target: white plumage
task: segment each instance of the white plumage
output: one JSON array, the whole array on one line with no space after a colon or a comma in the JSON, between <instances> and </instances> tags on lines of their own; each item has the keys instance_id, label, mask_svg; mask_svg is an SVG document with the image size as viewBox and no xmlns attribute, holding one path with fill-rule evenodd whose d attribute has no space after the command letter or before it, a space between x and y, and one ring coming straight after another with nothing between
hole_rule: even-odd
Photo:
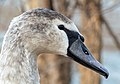
<instances>
[{"instance_id":1,"label":"white plumage","mask_svg":"<svg viewBox=\"0 0 120 84\"><path fill-rule=\"evenodd\" d=\"M10 24L10 25L6 34L4 38L0 58L0 84L39 84L39 80L38 69L36 62L37 56L42 53L54 53L58 54L65 55L67 54L68 42L67 35L62 31L58 29L58 25L62 24L66 26L66 28L73 29L76 31L78 31L75 25L68 19L62 15L56 12L46 9L35 9L26 12L19 16L14 18Z\"/></svg>"},{"instance_id":2,"label":"white plumage","mask_svg":"<svg viewBox=\"0 0 120 84\"><path fill-rule=\"evenodd\" d=\"M84 39L73 22L66 17L61 14L51 10L45 9L34 9L29 11L28 11L13 19L4 38L1 52L0 57L0 84L39 84L39 80L40 80L38 71L37 60L38 55L42 53L52 53L70 57L74 59L76 62L80 63L89 68L105 76L106 77L108 77L108 71L100 64L96 61L84 44Z\"/></svg>"}]
</instances>

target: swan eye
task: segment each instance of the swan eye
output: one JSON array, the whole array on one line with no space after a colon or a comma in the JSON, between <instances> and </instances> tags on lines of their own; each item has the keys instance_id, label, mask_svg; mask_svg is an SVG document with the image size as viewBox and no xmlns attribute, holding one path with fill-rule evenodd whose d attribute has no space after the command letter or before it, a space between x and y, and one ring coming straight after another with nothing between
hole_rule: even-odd
<instances>
[{"instance_id":1,"label":"swan eye","mask_svg":"<svg viewBox=\"0 0 120 84\"><path fill-rule=\"evenodd\" d=\"M64 30L65 29L64 25L58 25L58 27L60 30Z\"/></svg>"}]
</instances>

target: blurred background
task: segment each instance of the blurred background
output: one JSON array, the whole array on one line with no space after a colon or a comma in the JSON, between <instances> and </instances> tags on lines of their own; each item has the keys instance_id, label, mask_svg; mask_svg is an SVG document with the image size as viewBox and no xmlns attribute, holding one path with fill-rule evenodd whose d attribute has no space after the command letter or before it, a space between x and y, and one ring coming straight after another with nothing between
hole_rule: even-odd
<instances>
[{"instance_id":1,"label":"blurred background","mask_svg":"<svg viewBox=\"0 0 120 84\"><path fill-rule=\"evenodd\" d=\"M2 41L5 34L12 18L17 16L26 11L35 8L46 8L54 10L59 12L63 14L72 20L76 24L80 31L84 36L85 38L85 42L87 46L93 54L97 60L98 60L108 69L110 74L108 78L109 79L107 79L88 69L87 69L73 61L70 60L70 59L59 56L57 56L49 54L44 54L40 56L39 56L38 60L39 68L41 79L41 84L120 84L120 36L120 0L0 0L0 48L1 50Z\"/></svg>"}]
</instances>

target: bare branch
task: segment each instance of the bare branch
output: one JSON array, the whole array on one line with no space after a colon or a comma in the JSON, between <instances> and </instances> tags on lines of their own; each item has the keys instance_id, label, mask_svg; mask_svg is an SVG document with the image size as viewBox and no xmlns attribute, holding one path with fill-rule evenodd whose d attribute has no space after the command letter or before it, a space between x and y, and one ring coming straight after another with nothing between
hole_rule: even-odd
<instances>
[{"instance_id":1,"label":"bare branch","mask_svg":"<svg viewBox=\"0 0 120 84\"><path fill-rule=\"evenodd\" d=\"M116 2L118 3L106 9L102 10L103 14L109 13L110 12L119 7L120 7L120 1L118 2Z\"/></svg>"},{"instance_id":2,"label":"bare branch","mask_svg":"<svg viewBox=\"0 0 120 84\"><path fill-rule=\"evenodd\" d=\"M102 19L103 21L106 26L107 29L109 33L112 37L115 43L116 47L120 50L120 43L116 36L112 30L112 29L108 23L103 17Z\"/></svg>"}]
</instances>

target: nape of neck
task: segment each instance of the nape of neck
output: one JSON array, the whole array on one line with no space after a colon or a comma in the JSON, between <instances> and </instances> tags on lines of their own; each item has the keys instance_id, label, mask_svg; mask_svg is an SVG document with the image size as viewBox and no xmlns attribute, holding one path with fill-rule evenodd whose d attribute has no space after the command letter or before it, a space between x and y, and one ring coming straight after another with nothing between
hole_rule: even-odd
<instances>
[{"instance_id":1,"label":"nape of neck","mask_svg":"<svg viewBox=\"0 0 120 84\"><path fill-rule=\"evenodd\" d=\"M0 84L39 84L39 76L37 64L37 59L35 55L27 50L27 48L26 50L22 44L21 46L18 42L16 46L11 44L13 46L11 47L7 45L9 44L4 44L4 45L1 52L0 61Z\"/></svg>"}]
</instances>

